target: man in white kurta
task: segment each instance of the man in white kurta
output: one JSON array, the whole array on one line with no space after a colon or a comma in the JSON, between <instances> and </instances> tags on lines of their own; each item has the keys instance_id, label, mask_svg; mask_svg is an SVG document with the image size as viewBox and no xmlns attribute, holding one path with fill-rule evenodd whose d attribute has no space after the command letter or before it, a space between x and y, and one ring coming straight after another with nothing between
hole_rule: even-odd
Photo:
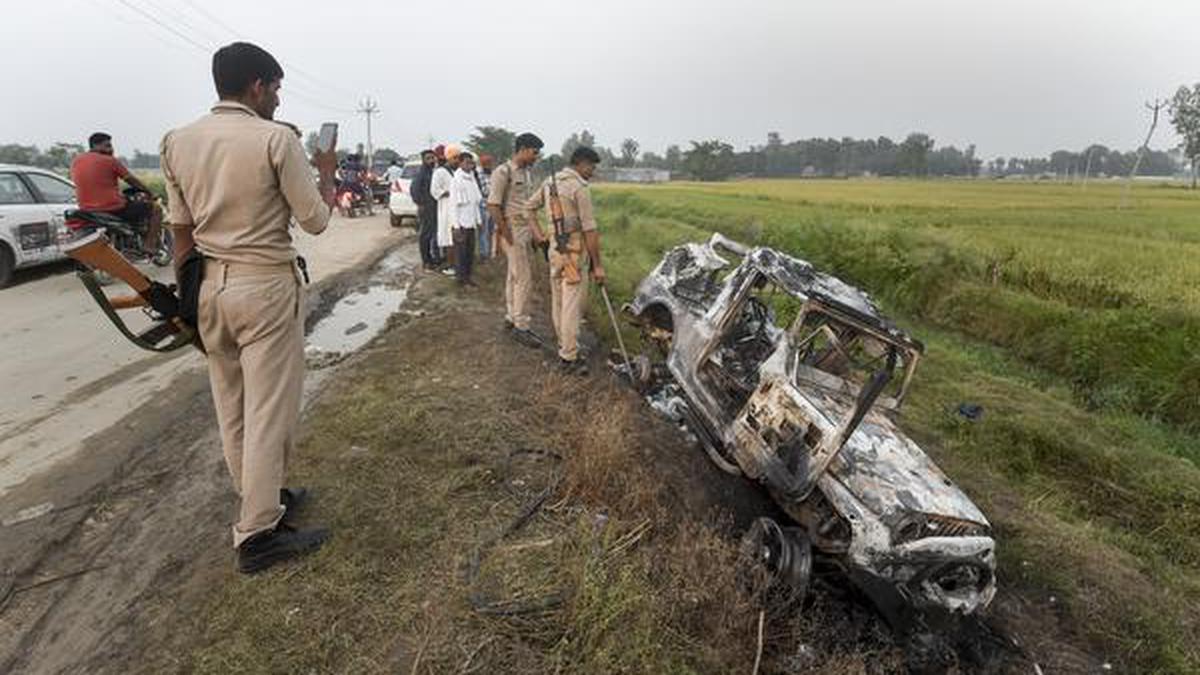
<instances>
[{"instance_id":1,"label":"man in white kurta","mask_svg":"<svg viewBox=\"0 0 1200 675\"><path fill-rule=\"evenodd\" d=\"M437 243L445 257L452 256L452 250L453 242L451 228L453 220L453 204L449 194L454 172L458 167L461 150L457 145L450 144L445 150L446 163L436 169L431 180L431 194L438 202L438 222ZM448 272L453 275L453 270Z\"/></svg>"},{"instance_id":2,"label":"man in white kurta","mask_svg":"<svg viewBox=\"0 0 1200 675\"><path fill-rule=\"evenodd\" d=\"M453 211L452 233L456 263L455 269L458 283L464 287L476 287L472 274L475 252L476 232L481 220L481 203L483 198L474 174L475 165L473 155L464 151L460 156L459 166L454 175L450 188Z\"/></svg>"}]
</instances>

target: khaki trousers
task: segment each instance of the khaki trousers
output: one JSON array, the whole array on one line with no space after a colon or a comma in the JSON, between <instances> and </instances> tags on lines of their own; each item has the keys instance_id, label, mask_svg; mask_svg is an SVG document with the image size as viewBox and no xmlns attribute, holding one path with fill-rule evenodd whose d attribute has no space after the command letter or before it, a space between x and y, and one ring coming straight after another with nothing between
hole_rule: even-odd
<instances>
[{"instance_id":1,"label":"khaki trousers","mask_svg":"<svg viewBox=\"0 0 1200 675\"><path fill-rule=\"evenodd\" d=\"M206 349L211 385L226 463L241 502L240 513L233 530L235 548L255 533L273 529L285 512L279 500L288 456L293 446L300 410L304 370L304 290L292 265L266 266L229 265L209 260L199 296L198 328Z\"/></svg>"},{"instance_id":2,"label":"khaki trousers","mask_svg":"<svg viewBox=\"0 0 1200 675\"><path fill-rule=\"evenodd\" d=\"M507 259L507 272L505 288L506 308L506 317L517 329L526 330L530 328L531 318L528 311L528 306L532 283L531 260L531 247L532 235L525 224L510 223L514 243L510 245L500 237L501 247Z\"/></svg>"},{"instance_id":3,"label":"khaki trousers","mask_svg":"<svg viewBox=\"0 0 1200 675\"><path fill-rule=\"evenodd\" d=\"M563 267L568 258L552 249L550 253L550 269L549 278L551 290L551 315L559 347L559 357L572 362L578 357L578 338L579 328L587 298L588 289L586 280L582 280L578 283L568 283L563 277ZM580 270L581 277L584 270Z\"/></svg>"}]
</instances>

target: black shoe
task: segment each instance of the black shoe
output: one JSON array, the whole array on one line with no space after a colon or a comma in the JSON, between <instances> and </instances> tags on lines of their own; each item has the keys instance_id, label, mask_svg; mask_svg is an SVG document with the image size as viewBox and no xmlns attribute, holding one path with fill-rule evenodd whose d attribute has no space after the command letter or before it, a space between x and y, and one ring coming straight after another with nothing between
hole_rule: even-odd
<instances>
[{"instance_id":1,"label":"black shoe","mask_svg":"<svg viewBox=\"0 0 1200 675\"><path fill-rule=\"evenodd\" d=\"M274 530L262 532L254 535L242 543L238 548L238 571L244 574L252 574L266 569L277 563L315 551L329 539L330 531L324 528L298 530L280 521Z\"/></svg>"},{"instance_id":2,"label":"black shoe","mask_svg":"<svg viewBox=\"0 0 1200 675\"><path fill-rule=\"evenodd\" d=\"M280 491L280 503L286 510L281 520L290 524L297 518L301 508L308 501L309 492L306 488L300 487L295 488L282 488Z\"/></svg>"},{"instance_id":3,"label":"black shoe","mask_svg":"<svg viewBox=\"0 0 1200 675\"><path fill-rule=\"evenodd\" d=\"M581 359L572 360L560 359L559 366L561 371L565 374L586 377L589 373L588 367L585 361Z\"/></svg>"},{"instance_id":4,"label":"black shoe","mask_svg":"<svg viewBox=\"0 0 1200 675\"><path fill-rule=\"evenodd\" d=\"M515 327L514 323L508 318L504 318L504 330L511 332Z\"/></svg>"},{"instance_id":5,"label":"black shoe","mask_svg":"<svg viewBox=\"0 0 1200 675\"><path fill-rule=\"evenodd\" d=\"M518 343L531 348L539 349L543 346L543 342L537 334L528 329L521 329L514 327L510 333Z\"/></svg>"}]
</instances>

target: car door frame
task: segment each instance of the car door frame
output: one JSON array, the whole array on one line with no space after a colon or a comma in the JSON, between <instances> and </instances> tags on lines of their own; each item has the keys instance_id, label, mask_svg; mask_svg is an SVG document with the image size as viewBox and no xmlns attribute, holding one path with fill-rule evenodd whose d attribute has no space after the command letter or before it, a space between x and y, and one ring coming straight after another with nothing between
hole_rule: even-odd
<instances>
[{"instance_id":1,"label":"car door frame","mask_svg":"<svg viewBox=\"0 0 1200 675\"><path fill-rule=\"evenodd\" d=\"M77 198L65 203L50 202L46 195L28 176L36 174L65 183L75 190L73 182L64 178L45 171L29 171L18 174L33 195L37 204L45 208L50 228L50 244L42 250L41 262L49 262L68 258L60 249L61 241L66 235L65 215L66 211L77 208Z\"/></svg>"},{"instance_id":2,"label":"car door frame","mask_svg":"<svg viewBox=\"0 0 1200 675\"><path fill-rule=\"evenodd\" d=\"M57 244L51 216L44 203L39 202L40 194L24 176L24 172L16 169L2 169L0 175L13 175L34 201L27 203L0 204L0 209L5 210L0 219L0 238L12 252L15 269L52 261L61 257ZM50 230L50 242L48 246L38 247L25 247L22 243L21 228L44 223Z\"/></svg>"}]
</instances>

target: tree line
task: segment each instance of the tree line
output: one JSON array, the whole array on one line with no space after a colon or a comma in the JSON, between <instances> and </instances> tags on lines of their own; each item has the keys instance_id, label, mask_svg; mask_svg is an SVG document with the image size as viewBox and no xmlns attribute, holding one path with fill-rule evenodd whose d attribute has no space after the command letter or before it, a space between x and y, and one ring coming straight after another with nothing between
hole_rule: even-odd
<instances>
[{"instance_id":1,"label":"tree line","mask_svg":"<svg viewBox=\"0 0 1200 675\"><path fill-rule=\"evenodd\" d=\"M962 149L952 145L938 146L928 134L914 132L899 142L884 136L875 139L817 138L786 141L776 131L768 134L766 143L738 151L729 143L719 139L692 141L687 148L672 144L661 153L640 151L641 145L632 137L622 140L617 151L598 143L594 134L587 130L571 134L557 153L550 153L543 159L549 168L561 166L575 148L582 144L595 148L602 159L602 166L666 169L678 176L704 180L721 180L737 175L772 177L841 177L869 175L903 177L1050 176L1126 176L1137 163L1137 175L1156 176L1173 175L1181 171L1180 163L1171 152L1146 149L1139 165L1138 150L1123 152L1096 143L1077 151L1059 150L1046 157L998 157L987 160L978 156L974 144ZM485 126L477 127L465 144L475 152L492 154L502 160L510 156L513 132L501 127Z\"/></svg>"},{"instance_id":2,"label":"tree line","mask_svg":"<svg viewBox=\"0 0 1200 675\"><path fill-rule=\"evenodd\" d=\"M69 169L71 162L76 155L85 151L83 144L59 142L43 150L37 146L12 143L0 144L0 163L34 166L55 171L64 172ZM132 157L118 157L127 167L138 169L159 169L159 155L144 153L135 149Z\"/></svg>"},{"instance_id":3,"label":"tree line","mask_svg":"<svg viewBox=\"0 0 1200 675\"><path fill-rule=\"evenodd\" d=\"M692 140L686 149L674 143L661 152L643 151L640 143L632 138L622 139L615 150L598 143L594 134L586 129L569 135L556 153L547 152L543 162L551 171L563 165L574 149L582 145L593 147L601 157L603 167L637 167L669 170L675 176L709 181L722 180L738 175L770 177L826 177L881 176L908 177L1047 176L1068 177L1144 175L1157 176L1178 174L1185 163L1191 167L1194 187L1200 156L1200 84L1181 87L1171 99L1161 101L1169 112L1173 126L1184 140L1177 153L1149 149L1148 142L1136 150L1124 152L1095 143L1077 151L1062 148L1045 157L997 157L987 160L978 156L975 144L962 149L952 145L938 146L927 133L915 132L898 141L885 136L872 139L839 138L813 138L785 141L778 132L767 133L766 143L739 151L722 139ZM63 172L74 156L85 149L80 144L59 142L43 150L34 145L0 144L0 163L32 165ZM515 133L500 126L477 126L464 144L476 154L489 154L504 162L511 154ZM132 158L120 158L131 168L156 169L159 165L159 156L135 150ZM383 146L374 152L376 163L404 159L405 154ZM316 134L311 132L305 142L310 148L316 143Z\"/></svg>"}]
</instances>

